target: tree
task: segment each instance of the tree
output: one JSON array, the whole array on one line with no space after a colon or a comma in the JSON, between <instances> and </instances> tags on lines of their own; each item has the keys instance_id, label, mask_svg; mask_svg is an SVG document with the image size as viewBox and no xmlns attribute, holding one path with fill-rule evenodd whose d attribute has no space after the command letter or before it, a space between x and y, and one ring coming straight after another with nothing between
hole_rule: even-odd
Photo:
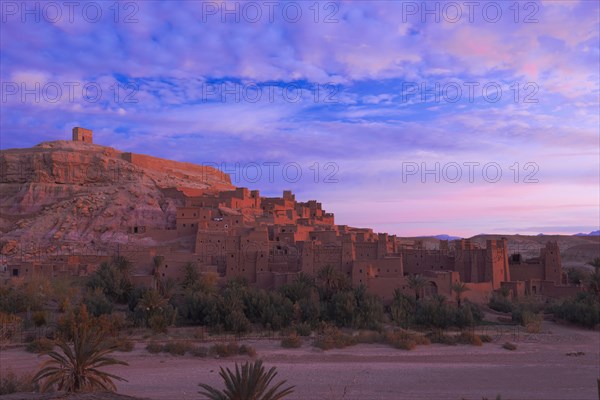
<instances>
[{"instance_id":1,"label":"tree","mask_svg":"<svg viewBox=\"0 0 600 400\"><path fill-rule=\"evenodd\" d=\"M470 290L466 285L465 283L461 282L455 282L451 287L452 291L456 294L456 299L458 307L460 308L461 304L462 296L463 293L469 290Z\"/></svg>"},{"instance_id":2,"label":"tree","mask_svg":"<svg viewBox=\"0 0 600 400\"><path fill-rule=\"evenodd\" d=\"M589 290L596 295L600 295L600 258L596 258L592 261L589 261L588 264L594 267L594 272L588 277L587 281Z\"/></svg>"},{"instance_id":3,"label":"tree","mask_svg":"<svg viewBox=\"0 0 600 400\"><path fill-rule=\"evenodd\" d=\"M420 296L423 290L427 283L427 280L423 277L419 275L410 275L407 279L408 286L415 291L415 297L417 301L420 299Z\"/></svg>"},{"instance_id":4,"label":"tree","mask_svg":"<svg viewBox=\"0 0 600 400\"><path fill-rule=\"evenodd\" d=\"M124 257L120 256L115 258L110 262L103 262L99 267L94 274L91 275L86 284L90 289L94 289L101 288L103 292L113 300L118 302L125 303L129 300L129 297L133 289L131 282L131 263Z\"/></svg>"},{"instance_id":5,"label":"tree","mask_svg":"<svg viewBox=\"0 0 600 400\"><path fill-rule=\"evenodd\" d=\"M184 276L181 285L184 290L190 290L194 291L199 290L200 286L200 274L196 264L192 262L189 262L184 265Z\"/></svg>"},{"instance_id":6,"label":"tree","mask_svg":"<svg viewBox=\"0 0 600 400\"><path fill-rule=\"evenodd\" d=\"M162 266L164 262L164 256L157 255L153 257L153 278L154 276L155 289L164 295L164 284L161 273L162 273Z\"/></svg>"},{"instance_id":7,"label":"tree","mask_svg":"<svg viewBox=\"0 0 600 400\"><path fill-rule=\"evenodd\" d=\"M339 271L330 265L326 265L317 273L317 278L324 292L324 296L327 300L332 296L340 291L348 288L349 286L346 276L340 271Z\"/></svg>"},{"instance_id":8,"label":"tree","mask_svg":"<svg viewBox=\"0 0 600 400\"><path fill-rule=\"evenodd\" d=\"M56 385L58 390L70 392L84 392L100 390L105 391L117 391L113 380L126 381L122 378L106 372L100 371L99 368L111 365L128 365L127 363L110 357L110 353L116 351L118 347L116 343L108 338L106 328L94 318L90 318L84 305L80 305L70 323L71 345L66 337L57 338L56 345L61 351L52 350L46 353L51 359L44 362L41 368L33 378L35 382L40 383L40 391L45 391Z\"/></svg>"},{"instance_id":9,"label":"tree","mask_svg":"<svg viewBox=\"0 0 600 400\"><path fill-rule=\"evenodd\" d=\"M144 319L146 326L158 332L166 332L168 326L174 316L174 312L171 306L168 304L168 300L163 297L159 292L154 289L151 289L144 292L136 307L136 314Z\"/></svg>"},{"instance_id":10,"label":"tree","mask_svg":"<svg viewBox=\"0 0 600 400\"><path fill-rule=\"evenodd\" d=\"M247 362L240 368L236 362L235 373L229 369L220 368L220 375L223 379L225 384L225 389L221 391L203 383L198 384L204 390L199 392L211 400L277 400L282 399L292 393L295 386L290 386L286 388L282 388L286 381L281 381L272 386L270 385L277 374L275 366L266 371L261 360L254 362Z\"/></svg>"},{"instance_id":11,"label":"tree","mask_svg":"<svg viewBox=\"0 0 600 400\"><path fill-rule=\"evenodd\" d=\"M390 306L390 312L392 320L399 325L401 325L406 328L413 322L415 315L416 308L416 304L415 300L411 297L406 296L400 289L395 289L392 302Z\"/></svg>"}]
</instances>

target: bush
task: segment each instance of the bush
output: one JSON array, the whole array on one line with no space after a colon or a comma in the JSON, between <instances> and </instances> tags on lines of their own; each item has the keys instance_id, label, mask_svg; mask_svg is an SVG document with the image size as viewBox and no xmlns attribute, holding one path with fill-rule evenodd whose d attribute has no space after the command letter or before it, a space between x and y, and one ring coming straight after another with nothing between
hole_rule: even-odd
<instances>
[{"instance_id":1,"label":"bush","mask_svg":"<svg viewBox=\"0 0 600 400\"><path fill-rule=\"evenodd\" d=\"M300 348L302 345L302 339L295 333L288 336L281 340L281 346L285 348Z\"/></svg>"},{"instance_id":2,"label":"bush","mask_svg":"<svg viewBox=\"0 0 600 400\"><path fill-rule=\"evenodd\" d=\"M383 336L380 332L372 331L360 331L354 338L357 343L364 343L368 344L377 343L381 343L385 342L384 334Z\"/></svg>"},{"instance_id":3,"label":"bush","mask_svg":"<svg viewBox=\"0 0 600 400\"><path fill-rule=\"evenodd\" d=\"M130 352L134 350L135 344L133 341L126 338L119 338L116 340L117 350L117 351L126 352Z\"/></svg>"},{"instance_id":4,"label":"bush","mask_svg":"<svg viewBox=\"0 0 600 400\"><path fill-rule=\"evenodd\" d=\"M54 343L51 341L45 338L40 338L42 339L35 340L29 343L26 348L27 351L33 353L45 353L51 351L54 347Z\"/></svg>"},{"instance_id":5,"label":"bush","mask_svg":"<svg viewBox=\"0 0 600 400\"><path fill-rule=\"evenodd\" d=\"M471 332L462 332L456 339L457 342L461 344L469 344L477 346L481 346L484 344L483 343L479 335L477 335Z\"/></svg>"},{"instance_id":6,"label":"bush","mask_svg":"<svg viewBox=\"0 0 600 400\"><path fill-rule=\"evenodd\" d=\"M177 355L182 356L188 351L192 351L193 347L189 342L183 341L173 341L167 343L163 346L162 351L168 353L172 355Z\"/></svg>"},{"instance_id":7,"label":"bush","mask_svg":"<svg viewBox=\"0 0 600 400\"><path fill-rule=\"evenodd\" d=\"M332 327L327 327L324 332L324 334L320 336L314 341L313 345L323 350L329 350L335 348L342 348L354 345L356 342L353 337L342 333L338 328Z\"/></svg>"},{"instance_id":8,"label":"bush","mask_svg":"<svg viewBox=\"0 0 600 400\"><path fill-rule=\"evenodd\" d=\"M507 313L511 313L513 310L513 305L508 298L502 296L497 294L493 294L489 302L488 301L488 306L492 309L496 311Z\"/></svg>"},{"instance_id":9,"label":"bush","mask_svg":"<svg viewBox=\"0 0 600 400\"><path fill-rule=\"evenodd\" d=\"M479 336L481 337L480 338L483 343L490 343L494 340L493 339L490 335L484 334Z\"/></svg>"},{"instance_id":10,"label":"bush","mask_svg":"<svg viewBox=\"0 0 600 400\"><path fill-rule=\"evenodd\" d=\"M163 346L160 344L155 342L151 342L146 346L146 350L151 353L154 354L159 353L163 351Z\"/></svg>"},{"instance_id":11,"label":"bush","mask_svg":"<svg viewBox=\"0 0 600 400\"><path fill-rule=\"evenodd\" d=\"M37 385L33 382L30 376L26 375L19 376L15 375L13 371L9 369L6 373L0 374L0 396L9 394L13 393L24 392L34 392L39 389Z\"/></svg>"},{"instance_id":12,"label":"bush","mask_svg":"<svg viewBox=\"0 0 600 400\"><path fill-rule=\"evenodd\" d=\"M556 317L567 320L567 321L590 328L595 327L600 321L600 299L592 294L583 292L572 298L565 299L551 307L549 309Z\"/></svg>"},{"instance_id":13,"label":"bush","mask_svg":"<svg viewBox=\"0 0 600 400\"><path fill-rule=\"evenodd\" d=\"M310 324L306 322L296 324L295 328L297 335L306 337L311 335L312 331Z\"/></svg>"},{"instance_id":14,"label":"bush","mask_svg":"<svg viewBox=\"0 0 600 400\"><path fill-rule=\"evenodd\" d=\"M101 287L99 287L93 290L88 290L84 297L83 301L89 311L92 315L97 317L101 315L107 314L111 314L113 310L113 304L111 300L106 296Z\"/></svg>"},{"instance_id":15,"label":"bush","mask_svg":"<svg viewBox=\"0 0 600 400\"><path fill-rule=\"evenodd\" d=\"M207 347L201 346L197 346L190 350L190 352L191 354L196 357L200 357L204 358L208 356L209 354L209 350Z\"/></svg>"},{"instance_id":16,"label":"bush","mask_svg":"<svg viewBox=\"0 0 600 400\"><path fill-rule=\"evenodd\" d=\"M448 335L440 331L433 331L435 332L431 332L426 335L429 340L433 343L443 344L448 345L456 345L457 343L456 337L451 335Z\"/></svg>"},{"instance_id":17,"label":"bush","mask_svg":"<svg viewBox=\"0 0 600 400\"><path fill-rule=\"evenodd\" d=\"M506 342L501 346L505 349L508 350L513 351L517 349L517 346L514 344L510 342Z\"/></svg>"},{"instance_id":18,"label":"bush","mask_svg":"<svg viewBox=\"0 0 600 400\"><path fill-rule=\"evenodd\" d=\"M153 332L158 333L167 333L168 329L168 322L164 314L152 314L148 319L147 325Z\"/></svg>"},{"instance_id":19,"label":"bush","mask_svg":"<svg viewBox=\"0 0 600 400\"><path fill-rule=\"evenodd\" d=\"M255 349L251 346L247 345L241 345L241 346L234 342L227 343L217 343L210 347L209 354L224 358L237 355L247 355L251 357L255 357L257 353Z\"/></svg>"},{"instance_id":20,"label":"bush","mask_svg":"<svg viewBox=\"0 0 600 400\"><path fill-rule=\"evenodd\" d=\"M256 356L257 353L254 347L247 345L241 345L239 348L239 354L242 355L247 355L252 358Z\"/></svg>"},{"instance_id":21,"label":"bush","mask_svg":"<svg viewBox=\"0 0 600 400\"><path fill-rule=\"evenodd\" d=\"M411 350L415 348L418 344L427 345L431 343L431 342L427 337L402 331L397 331L395 332L387 332L385 335L385 341L391 346L395 348L406 350Z\"/></svg>"},{"instance_id":22,"label":"bush","mask_svg":"<svg viewBox=\"0 0 600 400\"><path fill-rule=\"evenodd\" d=\"M227 344L223 343L217 343L213 345L212 345L209 350L210 354L216 355L218 357L225 357L229 356Z\"/></svg>"},{"instance_id":23,"label":"bush","mask_svg":"<svg viewBox=\"0 0 600 400\"><path fill-rule=\"evenodd\" d=\"M36 327L40 327L46 324L47 322L46 312L42 311L37 311L33 313L32 318L33 322Z\"/></svg>"},{"instance_id":24,"label":"bush","mask_svg":"<svg viewBox=\"0 0 600 400\"><path fill-rule=\"evenodd\" d=\"M540 314L535 314L529 311L525 311L522 316L522 325L525 326L527 333L539 333L541 330L541 325L544 317Z\"/></svg>"}]
</instances>

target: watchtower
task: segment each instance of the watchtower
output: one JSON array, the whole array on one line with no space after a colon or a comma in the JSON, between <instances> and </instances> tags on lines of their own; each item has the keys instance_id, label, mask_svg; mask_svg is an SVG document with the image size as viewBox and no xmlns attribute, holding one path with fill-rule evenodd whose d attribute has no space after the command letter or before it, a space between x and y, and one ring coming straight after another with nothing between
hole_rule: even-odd
<instances>
[{"instance_id":1,"label":"watchtower","mask_svg":"<svg viewBox=\"0 0 600 400\"><path fill-rule=\"evenodd\" d=\"M74 127L72 131L72 140L75 141L83 142L92 144L93 142L93 131L91 130L79 127Z\"/></svg>"}]
</instances>

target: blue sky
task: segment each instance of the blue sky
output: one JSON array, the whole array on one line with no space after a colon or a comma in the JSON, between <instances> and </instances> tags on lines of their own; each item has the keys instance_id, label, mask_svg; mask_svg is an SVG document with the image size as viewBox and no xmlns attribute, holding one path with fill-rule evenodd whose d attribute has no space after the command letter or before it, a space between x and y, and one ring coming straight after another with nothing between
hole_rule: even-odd
<instances>
[{"instance_id":1,"label":"blue sky","mask_svg":"<svg viewBox=\"0 0 600 400\"><path fill-rule=\"evenodd\" d=\"M504 233L571 233L595 231L600 223L599 50L599 2L569 0L524 2L414 2L410 1L328 2L159 2L82 2L70 9L66 2L5 2L1 3L0 76L2 83L0 148L28 147L47 140L68 139L73 125L94 129L96 143L171 159L216 165L234 174L234 184L259 189L268 196L291 188L300 200L319 199L338 222L402 235Z\"/></svg>"}]
</instances>

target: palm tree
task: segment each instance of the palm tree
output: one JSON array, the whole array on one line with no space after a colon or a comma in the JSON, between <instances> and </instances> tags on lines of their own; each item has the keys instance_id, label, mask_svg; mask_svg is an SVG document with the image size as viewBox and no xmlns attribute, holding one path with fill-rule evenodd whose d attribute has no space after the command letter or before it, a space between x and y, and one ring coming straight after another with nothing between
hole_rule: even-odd
<instances>
[{"instance_id":1,"label":"palm tree","mask_svg":"<svg viewBox=\"0 0 600 400\"><path fill-rule=\"evenodd\" d=\"M465 283L461 282L455 282L451 287L452 291L454 291L456 295L456 299L458 307L460 308L461 304L462 296L463 293L471 289L468 288Z\"/></svg>"},{"instance_id":2,"label":"palm tree","mask_svg":"<svg viewBox=\"0 0 600 400\"><path fill-rule=\"evenodd\" d=\"M151 318L155 315L160 315L168 305L168 302L157 290L151 289L145 292L139 301L137 306L142 312L145 317L146 325L148 325Z\"/></svg>"},{"instance_id":3,"label":"palm tree","mask_svg":"<svg viewBox=\"0 0 600 400\"><path fill-rule=\"evenodd\" d=\"M106 372L100 371L99 368L111 365L129 365L108 355L119 348L115 342L108 339L106 330L94 319L89 317L85 305L80 305L71 323L72 347L65 337L59 338L55 343L61 351L52 350L46 353L51 359L44 362L41 368L34 377L33 381L40 384L40 390L45 391L56 385L58 390L70 392L86 392L98 390L107 391L116 391L116 387L112 380L127 381L122 378Z\"/></svg>"},{"instance_id":4,"label":"palm tree","mask_svg":"<svg viewBox=\"0 0 600 400\"><path fill-rule=\"evenodd\" d=\"M427 283L427 280L423 277L419 275L410 275L407 279L408 286L412 289L415 290L415 297L417 301L420 299L420 295Z\"/></svg>"},{"instance_id":5,"label":"palm tree","mask_svg":"<svg viewBox=\"0 0 600 400\"><path fill-rule=\"evenodd\" d=\"M153 259L153 274L154 278L155 288L158 291L162 294L164 290L163 286L163 282L162 278L161 273L162 266L164 262L164 256L154 256Z\"/></svg>"},{"instance_id":6,"label":"palm tree","mask_svg":"<svg viewBox=\"0 0 600 400\"><path fill-rule=\"evenodd\" d=\"M284 380L279 382L273 386L269 387L277 374L276 367L272 367L269 371L265 371L262 361L260 360L254 362L247 362L240 368L236 362L235 373L228 368L225 371L221 366L220 375L225 383L225 389L221 391L201 382L199 385L204 390L199 393L205 396L210 400L277 400L282 399L292 393L295 386L290 386L286 388L280 388L287 382Z\"/></svg>"},{"instance_id":7,"label":"palm tree","mask_svg":"<svg viewBox=\"0 0 600 400\"><path fill-rule=\"evenodd\" d=\"M318 272L317 277L320 282L327 297L329 297L341 290L345 289L348 285L348 283L345 275L330 265L326 265Z\"/></svg>"}]
</instances>

